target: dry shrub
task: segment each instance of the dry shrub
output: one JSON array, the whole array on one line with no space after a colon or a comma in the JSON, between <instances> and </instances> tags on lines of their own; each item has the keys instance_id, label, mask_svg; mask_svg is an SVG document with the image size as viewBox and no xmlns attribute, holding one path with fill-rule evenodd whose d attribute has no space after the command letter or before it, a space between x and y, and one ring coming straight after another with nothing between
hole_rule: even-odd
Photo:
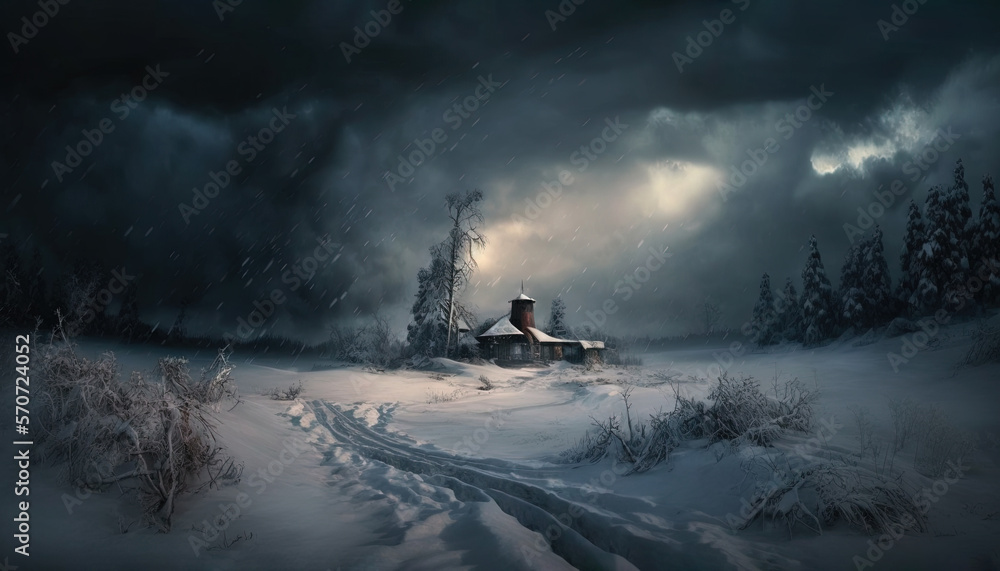
<instances>
[{"instance_id":1,"label":"dry shrub","mask_svg":"<svg viewBox=\"0 0 1000 571\"><path fill-rule=\"evenodd\" d=\"M902 530L922 531L926 529L926 515L898 482L887 478L866 467L847 463L844 458L812 465L802 470L773 472L773 479L759 486L749 503L749 513L739 528L745 529L759 518L764 524L782 521L787 525L790 533L795 525L800 523L821 534L820 522L829 527L839 521L871 534Z\"/></svg>"},{"instance_id":2,"label":"dry shrub","mask_svg":"<svg viewBox=\"0 0 1000 571\"><path fill-rule=\"evenodd\" d=\"M49 462L62 462L69 481L80 488L101 491L113 484L133 484L130 489L136 492L148 521L168 532L178 496L207 479L208 484L238 481L242 468L222 455L216 440L211 414L224 399L239 402L225 349L196 380L188 372L186 359L164 358L158 364L160 378L153 383L138 372L132 372L128 380L122 382L115 356L110 351L94 361L81 356L64 336L41 347L38 363L40 383L38 416L40 431L38 441L42 457Z\"/></svg>"},{"instance_id":3,"label":"dry shrub","mask_svg":"<svg viewBox=\"0 0 1000 571\"><path fill-rule=\"evenodd\" d=\"M292 384L287 388L283 389L278 387L275 387L264 393L267 397L268 396L273 400L289 401L294 400L302 393L303 389L302 381L301 380L296 384Z\"/></svg>"},{"instance_id":4,"label":"dry shrub","mask_svg":"<svg viewBox=\"0 0 1000 571\"><path fill-rule=\"evenodd\" d=\"M990 327L983 323L981 323L973 334L973 342L959 365L977 366L988 363L1000 361L1000 328Z\"/></svg>"},{"instance_id":5,"label":"dry shrub","mask_svg":"<svg viewBox=\"0 0 1000 571\"><path fill-rule=\"evenodd\" d=\"M625 419L614 415L603 421L592 419L597 431L585 434L576 446L561 456L566 462L599 461L609 456L633 466L628 473L645 471L668 460L670 452L682 441L705 438L712 442L726 441L735 446L746 444L769 446L785 430L806 431L812 428L813 405L818 395L796 379L774 385L774 398L761 391L759 383L752 377L731 378L724 373L709 395L710 404L680 396L678 387L674 384L675 406L672 411L652 414L647 422L633 422L631 415L631 387L622 392L625 408Z\"/></svg>"}]
</instances>

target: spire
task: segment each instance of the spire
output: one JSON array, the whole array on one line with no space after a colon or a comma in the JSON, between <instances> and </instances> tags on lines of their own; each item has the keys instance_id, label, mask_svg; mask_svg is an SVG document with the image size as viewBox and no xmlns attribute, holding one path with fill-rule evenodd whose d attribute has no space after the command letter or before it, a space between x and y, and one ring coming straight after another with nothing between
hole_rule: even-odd
<instances>
[{"instance_id":1,"label":"spire","mask_svg":"<svg viewBox=\"0 0 1000 571\"><path fill-rule=\"evenodd\" d=\"M535 300L531 298L524 293L524 284L522 278L521 283L521 290L519 295L515 299L510 301L529 301L534 302Z\"/></svg>"}]
</instances>

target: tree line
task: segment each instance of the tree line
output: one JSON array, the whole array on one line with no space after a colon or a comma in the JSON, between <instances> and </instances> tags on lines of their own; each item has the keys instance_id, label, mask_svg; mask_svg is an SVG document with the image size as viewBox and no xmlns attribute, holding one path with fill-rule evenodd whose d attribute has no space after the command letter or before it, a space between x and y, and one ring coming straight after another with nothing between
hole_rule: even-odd
<instances>
[{"instance_id":1,"label":"tree line","mask_svg":"<svg viewBox=\"0 0 1000 571\"><path fill-rule=\"evenodd\" d=\"M0 246L3 273L0 277L0 328L50 328L57 325L57 314L61 317L63 326L71 336L81 334L105 336L117 336L130 341L151 333L149 326L142 323L139 317L137 280L123 268L108 268L95 261L78 260L69 265L69 269L55 274L43 264L41 252L37 246L30 249L30 254L23 254L28 248L27 242L19 249L13 241L4 241Z\"/></svg>"},{"instance_id":2,"label":"tree line","mask_svg":"<svg viewBox=\"0 0 1000 571\"><path fill-rule=\"evenodd\" d=\"M983 198L977 217L973 217L963 163L959 158L953 172L953 183L949 186L935 185L930 188L922 210L913 200L909 203L907 223L899 256L900 279L894 288L884 250L882 229L876 224L870 233L850 247L841 266L839 288L834 288L826 272L815 236L810 237L807 259L801 274L803 292L800 296L791 277L787 278L781 291L775 296L767 272L761 278L759 295L753 309L749 333L756 344L762 346L788 341L815 345L852 329L858 333L886 325L898 317L912 319L942 311L952 314L971 314L1000 304L1000 207L995 196L994 182L988 174L982 178Z\"/></svg>"}]
</instances>

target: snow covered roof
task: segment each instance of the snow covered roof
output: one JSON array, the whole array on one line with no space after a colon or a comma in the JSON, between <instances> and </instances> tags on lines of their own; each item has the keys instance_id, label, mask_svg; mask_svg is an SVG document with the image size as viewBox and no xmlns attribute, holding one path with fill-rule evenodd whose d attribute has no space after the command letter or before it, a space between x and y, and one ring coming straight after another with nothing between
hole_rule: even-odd
<instances>
[{"instance_id":1,"label":"snow covered roof","mask_svg":"<svg viewBox=\"0 0 1000 571\"><path fill-rule=\"evenodd\" d=\"M578 343L580 343L583 349L604 349L605 347L603 341L597 341L579 340Z\"/></svg>"},{"instance_id":2,"label":"snow covered roof","mask_svg":"<svg viewBox=\"0 0 1000 571\"><path fill-rule=\"evenodd\" d=\"M532 301L532 302L537 301L532 298L528 297L527 295L522 292L518 297L510 301L517 301L521 300Z\"/></svg>"},{"instance_id":3,"label":"snow covered roof","mask_svg":"<svg viewBox=\"0 0 1000 571\"><path fill-rule=\"evenodd\" d=\"M540 342L545 343L566 343L570 341L556 338L548 335L540 330L534 327L529 327L525 328Z\"/></svg>"},{"instance_id":4,"label":"snow covered roof","mask_svg":"<svg viewBox=\"0 0 1000 571\"><path fill-rule=\"evenodd\" d=\"M510 322L509 318L504 317L499 320L485 332L478 336L479 337L501 336L508 335L519 335L523 336L524 334L520 331Z\"/></svg>"}]
</instances>

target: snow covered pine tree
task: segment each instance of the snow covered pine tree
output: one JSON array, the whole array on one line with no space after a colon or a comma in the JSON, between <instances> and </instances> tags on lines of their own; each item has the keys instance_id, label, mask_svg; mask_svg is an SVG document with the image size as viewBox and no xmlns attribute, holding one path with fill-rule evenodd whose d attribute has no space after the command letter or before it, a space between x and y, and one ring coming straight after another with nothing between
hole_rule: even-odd
<instances>
[{"instance_id":1,"label":"snow covered pine tree","mask_svg":"<svg viewBox=\"0 0 1000 571\"><path fill-rule=\"evenodd\" d=\"M901 277L896 292L896 298L900 306L900 313L905 316L915 316L919 308L919 301L916 295L920 281L921 271L919 260L919 254L925 240L925 225L919 208L915 202L911 200L909 204L908 218L902 246L899 258L901 271Z\"/></svg>"},{"instance_id":2,"label":"snow covered pine tree","mask_svg":"<svg viewBox=\"0 0 1000 571\"><path fill-rule=\"evenodd\" d=\"M829 337L833 332L836 325L832 286L826 274L818 247L816 238L814 234L810 239L809 246L810 250L807 261L802 273L803 285L802 306L804 334L805 344L814 345Z\"/></svg>"},{"instance_id":3,"label":"snow covered pine tree","mask_svg":"<svg viewBox=\"0 0 1000 571\"><path fill-rule=\"evenodd\" d=\"M896 313L896 304L892 295L891 280L886 259L884 255L883 234L880 227L876 224L872 237L866 243L862 260L862 268L861 285L866 305L869 310L865 323L865 329L880 326L892 319Z\"/></svg>"},{"instance_id":4,"label":"snow covered pine tree","mask_svg":"<svg viewBox=\"0 0 1000 571\"><path fill-rule=\"evenodd\" d=\"M758 299L753 309L751 324L753 333L753 342L760 347L772 344L776 341L777 325L778 317L774 309L774 297L771 289L769 275L765 272L762 276L760 284L760 291Z\"/></svg>"},{"instance_id":5,"label":"snow covered pine tree","mask_svg":"<svg viewBox=\"0 0 1000 571\"><path fill-rule=\"evenodd\" d=\"M869 309L867 305L862 286L862 276L863 272L862 263L865 248L867 250L868 238L853 243L845 255L844 261L841 267L840 286L838 293L840 310L839 319L842 328L853 328L857 334L865 330L864 320Z\"/></svg>"},{"instance_id":6,"label":"snow covered pine tree","mask_svg":"<svg viewBox=\"0 0 1000 571\"><path fill-rule=\"evenodd\" d=\"M786 281L782 294L784 309L781 322L782 323L781 334L785 340L792 342L801 342L804 335L802 324L803 322L801 304L798 294L791 277L788 277Z\"/></svg>"},{"instance_id":7,"label":"snow covered pine tree","mask_svg":"<svg viewBox=\"0 0 1000 571\"><path fill-rule=\"evenodd\" d=\"M984 265L992 269L989 273L982 272L988 276L979 295L980 302L990 306L996 306L1000 301L1000 274L995 269L1000 260L1000 205L995 196L994 182L990 176L986 175L983 179L983 197L972 241L973 269L977 277Z\"/></svg>"}]
</instances>

